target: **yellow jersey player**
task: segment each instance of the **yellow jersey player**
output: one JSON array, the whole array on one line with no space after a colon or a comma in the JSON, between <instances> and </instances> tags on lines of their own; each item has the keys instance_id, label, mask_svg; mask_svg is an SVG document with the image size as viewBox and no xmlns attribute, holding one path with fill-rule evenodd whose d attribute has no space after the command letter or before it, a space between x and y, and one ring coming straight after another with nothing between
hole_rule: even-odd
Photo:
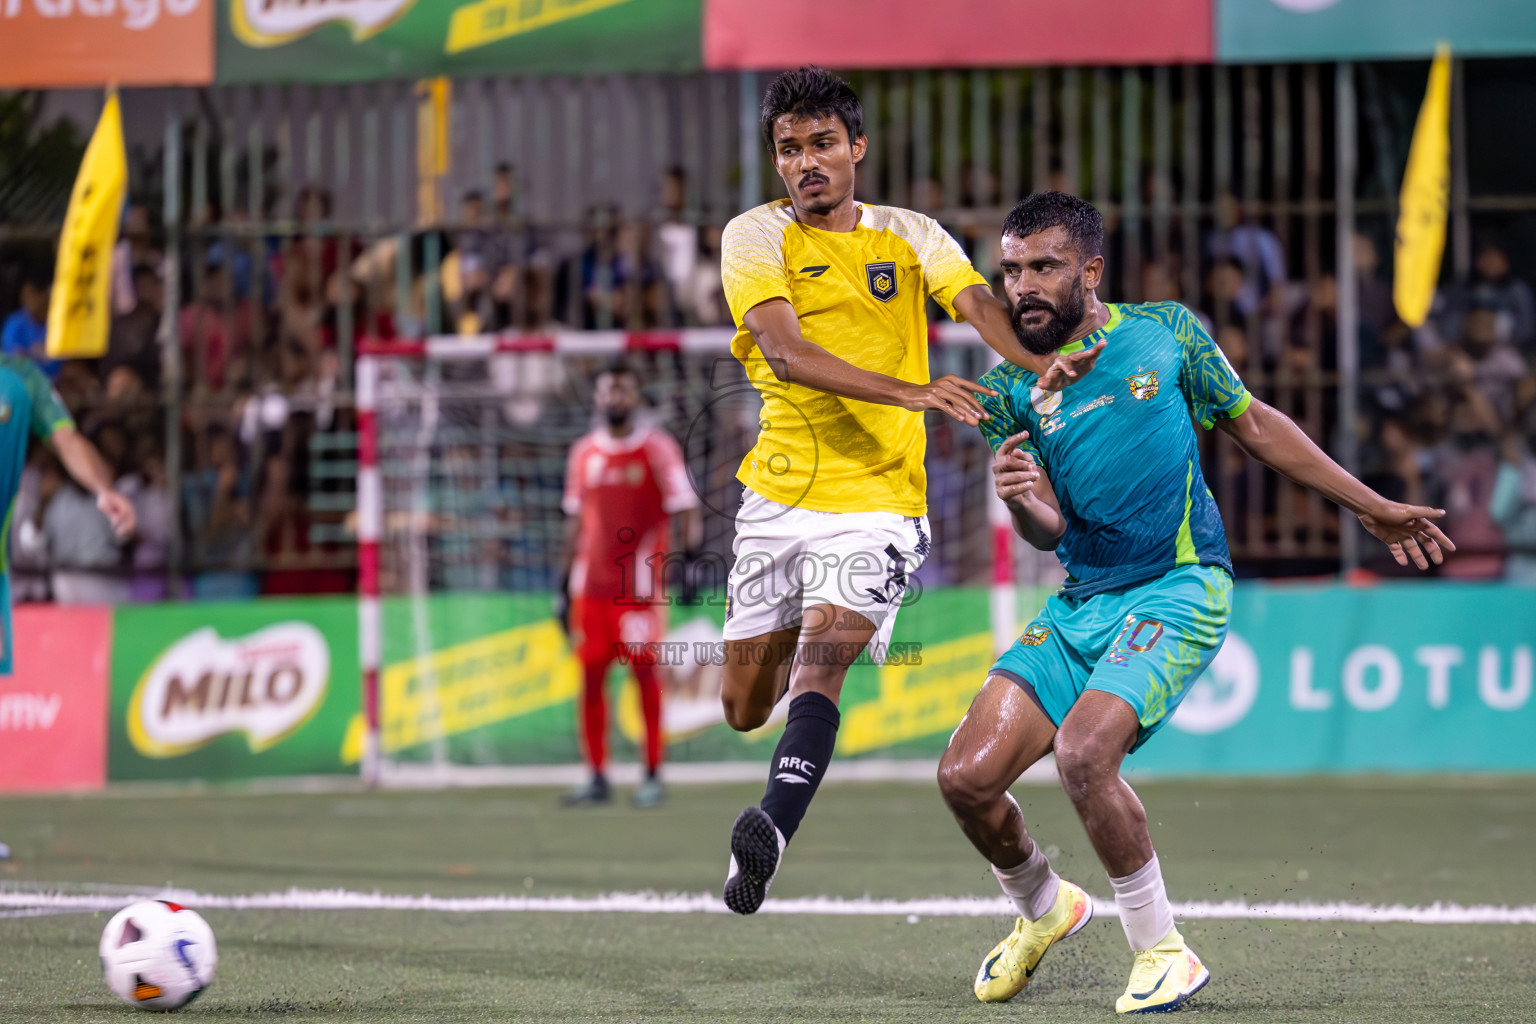
<instances>
[{"instance_id":1,"label":"yellow jersey player","mask_svg":"<svg viewBox=\"0 0 1536 1024\"><path fill-rule=\"evenodd\" d=\"M1029 355L1014 335L1008 310L936 221L908 210L862 204L854 199L855 170L867 147L858 98L845 82L817 67L804 67L777 77L763 99L762 132L790 197L747 211L728 224L722 239L722 282L738 329L732 348L763 400L759 437L737 473L745 488L737 519L725 625L726 655L722 696L727 722L738 731L758 728L787 693L790 699L785 731L774 753L762 806L746 808L734 822L725 902L736 913L756 912L829 763L839 722L838 700L846 670L863 651L881 663L908 580L930 549L925 497L923 410L936 409L974 427L985 415L976 396L994 392L954 375L929 382L925 304L930 296L958 320L969 320L1000 355L1039 374L1044 389L1059 388L1093 366L1097 348L1057 357Z\"/></svg>"}]
</instances>

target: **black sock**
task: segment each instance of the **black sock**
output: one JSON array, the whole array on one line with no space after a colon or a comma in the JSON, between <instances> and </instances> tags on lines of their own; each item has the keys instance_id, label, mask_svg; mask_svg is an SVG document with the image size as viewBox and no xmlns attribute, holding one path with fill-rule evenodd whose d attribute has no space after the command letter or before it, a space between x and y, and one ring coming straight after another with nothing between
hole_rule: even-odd
<instances>
[{"instance_id":1,"label":"black sock","mask_svg":"<svg viewBox=\"0 0 1536 1024\"><path fill-rule=\"evenodd\" d=\"M818 692L806 692L794 698L789 707L787 725L774 753L770 768L770 777L761 806L787 840L792 838L805 814L831 759L840 721L840 713L835 703Z\"/></svg>"}]
</instances>

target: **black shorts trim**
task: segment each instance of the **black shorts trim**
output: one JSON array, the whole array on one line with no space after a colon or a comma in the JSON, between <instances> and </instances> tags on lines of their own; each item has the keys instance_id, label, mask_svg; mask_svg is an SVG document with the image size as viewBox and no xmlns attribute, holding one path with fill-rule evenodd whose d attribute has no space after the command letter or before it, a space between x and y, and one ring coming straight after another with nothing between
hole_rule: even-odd
<instances>
[{"instance_id":1,"label":"black shorts trim","mask_svg":"<svg viewBox=\"0 0 1536 1024\"><path fill-rule=\"evenodd\" d=\"M1005 677L1017 685L1049 720L1050 716L1046 710L1032 685L1021 676L1010 670L1003 668L993 667L989 674ZM1057 725L1061 723L1052 722Z\"/></svg>"}]
</instances>

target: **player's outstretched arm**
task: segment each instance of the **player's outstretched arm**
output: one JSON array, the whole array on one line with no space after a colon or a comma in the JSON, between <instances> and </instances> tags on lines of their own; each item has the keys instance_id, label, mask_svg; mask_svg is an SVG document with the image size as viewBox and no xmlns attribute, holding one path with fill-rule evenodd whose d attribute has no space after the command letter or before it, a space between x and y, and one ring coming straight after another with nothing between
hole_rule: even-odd
<instances>
[{"instance_id":1,"label":"player's outstretched arm","mask_svg":"<svg viewBox=\"0 0 1536 1024\"><path fill-rule=\"evenodd\" d=\"M987 416L974 395L996 396L993 390L950 374L926 384L915 384L855 366L802 337L798 319L790 302L776 297L751 308L742 320L778 379L842 397L914 410L936 409L971 427Z\"/></svg>"},{"instance_id":2,"label":"player's outstretched arm","mask_svg":"<svg viewBox=\"0 0 1536 1024\"><path fill-rule=\"evenodd\" d=\"M106 516L118 537L126 537L132 534L136 526L134 506L128 499L116 491L110 470L94 445L70 425L60 425L51 434L49 440L65 469L75 481L96 497L98 507Z\"/></svg>"},{"instance_id":3,"label":"player's outstretched arm","mask_svg":"<svg viewBox=\"0 0 1536 1024\"><path fill-rule=\"evenodd\" d=\"M1407 566L1410 561L1421 570L1443 562L1445 553L1457 549L1434 521L1446 515L1444 510L1389 501L1349 474L1308 438L1290 418L1255 398L1244 412L1234 418L1217 420L1218 425L1250 455L1294 481L1308 487L1355 513L1370 533L1387 544L1399 565Z\"/></svg>"},{"instance_id":4,"label":"player's outstretched arm","mask_svg":"<svg viewBox=\"0 0 1536 1024\"><path fill-rule=\"evenodd\" d=\"M998 496L1008 506L1016 532L1035 548L1042 550L1055 550L1066 530L1066 521L1060 510L1052 485L1033 455L1018 446L1030 436L1026 430L1007 438L995 455L993 468L995 489Z\"/></svg>"},{"instance_id":5,"label":"player's outstretched arm","mask_svg":"<svg viewBox=\"0 0 1536 1024\"><path fill-rule=\"evenodd\" d=\"M1047 391L1059 391L1077 378L1091 371L1105 345L1103 341L1091 348L1053 356L1038 356L1026 350L1018 340L1014 331L1009 307L986 286L977 284L960 291L955 297L953 309L974 326L984 341L1003 358L1040 376L1038 386Z\"/></svg>"}]
</instances>

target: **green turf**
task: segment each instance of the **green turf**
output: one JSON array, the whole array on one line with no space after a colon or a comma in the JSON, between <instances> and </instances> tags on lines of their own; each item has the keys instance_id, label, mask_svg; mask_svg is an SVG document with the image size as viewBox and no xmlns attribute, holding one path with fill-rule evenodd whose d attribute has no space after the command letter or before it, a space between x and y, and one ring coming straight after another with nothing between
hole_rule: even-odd
<instances>
[{"instance_id":1,"label":"green turf","mask_svg":"<svg viewBox=\"0 0 1536 1024\"><path fill-rule=\"evenodd\" d=\"M1122 932L1113 920L1097 922L1050 955L1026 994L1004 1007L980 1006L968 991L979 958L1009 926L1003 919L873 918L209 911L222 950L218 980L187 1015L232 1020L438 1021L900 1021L1107 1020L1130 965ZM16 851L0 882L162 884L225 893L328 887L446 895L710 890L722 880L728 822L758 787L677 787L665 809L560 811L547 790L257 795L216 792L0 800L0 833ZM1536 780L1166 783L1140 785L1173 898L1536 904ZM1536 1020L1536 926L1335 925L1214 921L1183 928L1215 978L1191 1006L1216 1019L1236 1022ZM792 849L773 895L995 895L995 882L947 816L932 785L849 784L824 788ZM0 919L0 1021L106 1021L132 1019L100 983L94 947L106 914ZM1102 896L1109 891L1070 809L1057 789L1019 789L1028 820L1062 872Z\"/></svg>"}]
</instances>

